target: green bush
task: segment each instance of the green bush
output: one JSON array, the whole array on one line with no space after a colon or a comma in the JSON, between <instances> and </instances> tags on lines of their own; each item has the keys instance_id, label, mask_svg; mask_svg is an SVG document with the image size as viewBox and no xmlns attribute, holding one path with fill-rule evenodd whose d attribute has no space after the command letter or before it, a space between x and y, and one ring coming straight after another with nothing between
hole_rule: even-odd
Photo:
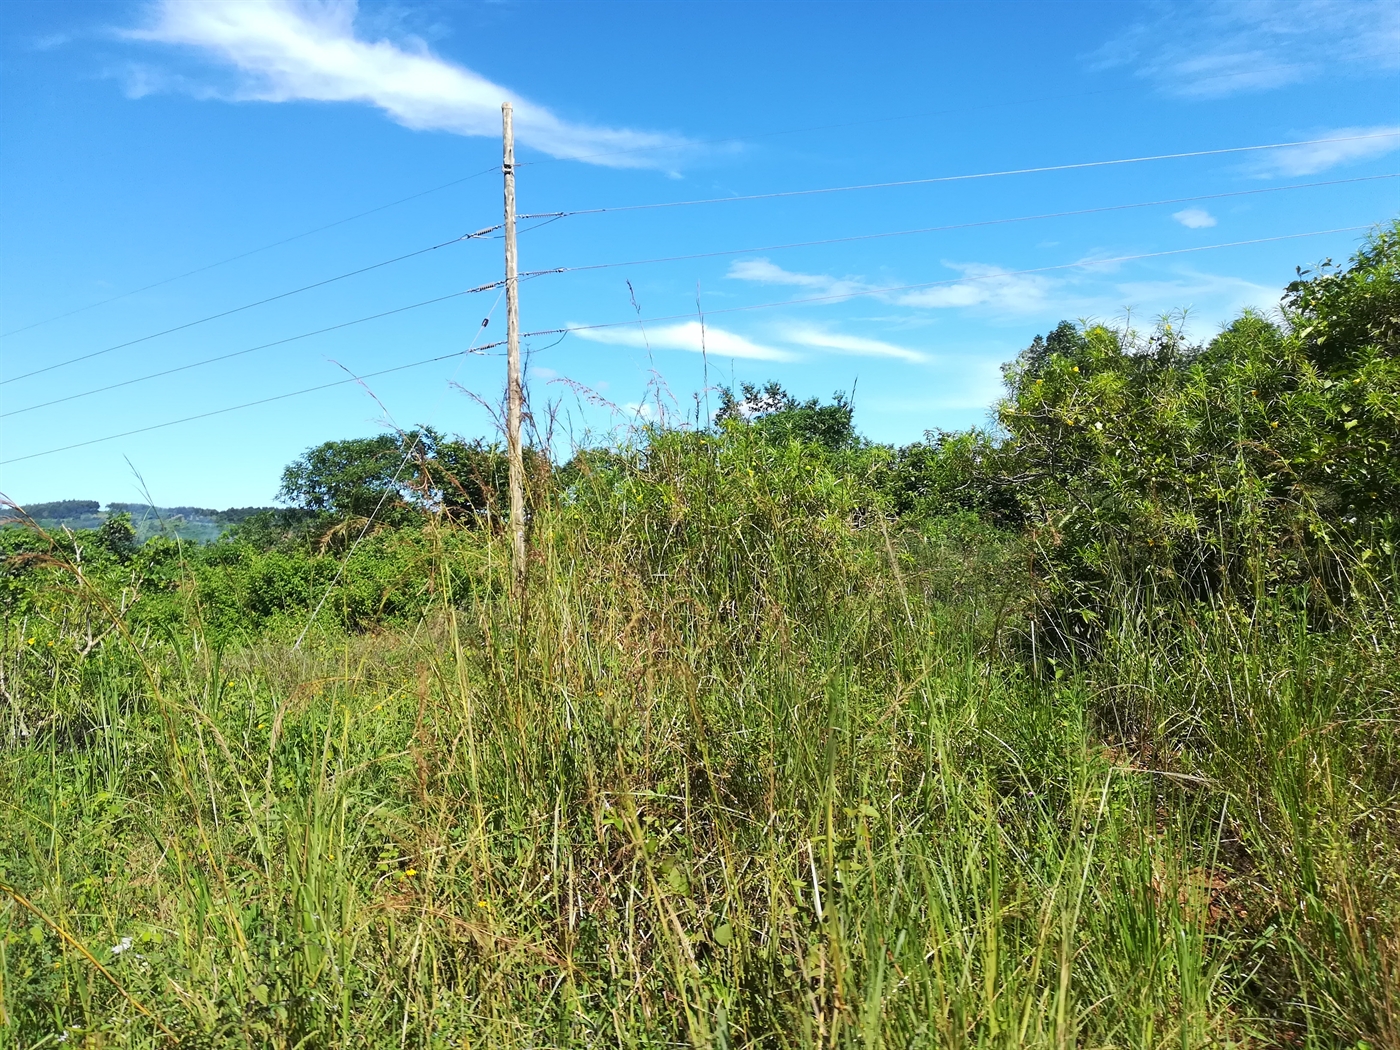
<instances>
[{"instance_id":1,"label":"green bush","mask_svg":"<svg viewBox=\"0 0 1400 1050\"><path fill-rule=\"evenodd\" d=\"M928 446L902 450L900 461L911 468L894 486L900 507L953 504L1004 522L1022 522L1037 551L1044 609L1067 638L1093 636L1107 607L1125 596L1251 604L1302 586L1320 609L1374 597L1395 585L1397 513L1400 509L1400 379L1395 316L1400 294L1400 240L1393 228L1377 233L1346 268L1304 274L1288 289L1281 323L1248 312L1204 346L1189 344L1169 320L1150 333L1063 324L1045 340L1038 337L1006 371L1008 393L998 408L999 434L945 436Z\"/></svg>"}]
</instances>

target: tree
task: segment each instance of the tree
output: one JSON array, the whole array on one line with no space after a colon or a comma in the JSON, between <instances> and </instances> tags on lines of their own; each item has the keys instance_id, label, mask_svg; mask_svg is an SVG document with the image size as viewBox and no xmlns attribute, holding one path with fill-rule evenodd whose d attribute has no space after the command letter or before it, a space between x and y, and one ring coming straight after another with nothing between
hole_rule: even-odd
<instances>
[{"instance_id":1,"label":"tree","mask_svg":"<svg viewBox=\"0 0 1400 1050\"><path fill-rule=\"evenodd\" d=\"M373 517L389 523L400 522L416 514L413 490L415 459L430 456L438 435L431 431L383 434L373 437L328 441L309 450L284 470L278 498L304 510L329 512L337 516Z\"/></svg>"},{"instance_id":2,"label":"tree","mask_svg":"<svg viewBox=\"0 0 1400 1050\"><path fill-rule=\"evenodd\" d=\"M1019 527L1025 520L1009 449L984 430L974 428L964 432L927 431L924 440L894 450L876 474L877 485L890 499L893 511L902 516L940 516L963 511L973 512L986 523L1002 527Z\"/></svg>"},{"instance_id":3,"label":"tree","mask_svg":"<svg viewBox=\"0 0 1400 1050\"><path fill-rule=\"evenodd\" d=\"M1284 295L1284 325L1247 311L1204 346L1189 344L1167 320L1150 333L1062 324L1046 339L1038 338L1006 369L1008 394L998 407L1000 471L1013 486L1058 606L1088 616L1117 583L1253 602L1257 596L1301 584L1319 600L1346 601L1364 589L1393 587L1393 561L1400 535L1400 226L1393 225L1371 236L1347 266L1301 271Z\"/></svg>"},{"instance_id":4,"label":"tree","mask_svg":"<svg viewBox=\"0 0 1400 1050\"><path fill-rule=\"evenodd\" d=\"M742 397L736 397L733 391L727 388L720 391L720 406L715 418L716 425L753 425L770 441L780 444L796 441L819 445L833 451L859 445L853 423L853 409L843 392L835 392L831 404L823 405L815 398L800 402L785 391L777 381L770 381L761 388L748 383L741 384Z\"/></svg>"},{"instance_id":5,"label":"tree","mask_svg":"<svg viewBox=\"0 0 1400 1050\"><path fill-rule=\"evenodd\" d=\"M1307 421L1307 435L1293 454L1293 464L1307 484L1335 508L1336 515L1355 527L1369 523L1377 530L1379 546L1392 552L1400 537L1400 221L1373 234L1344 269L1327 262L1313 272L1301 270L1285 292L1283 310L1308 374L1292 399L1295 419Z\"/></svg>"},{"instance_id":6,"label":"tree","mask_svg":"<svg viewBox=\"0 0 1400 1050\"><path fill-rule=\"evenodd\" d=\"M133 556L139 547L137 536L130 513L124 512L113 515L95 531L96 544L122 561L127 560Z\"/></svg>"},{"instance_id":7,"label":"tree","mask_svg":"<svg viewBox=\"0 0 1400 1050\"><path fill-rule=\"evenodd\" d=\"M21 509L31 518L37 520L51 520L94 515L99 514L100 506L97 501L85 500L62 500L47 503L31 504Z\"/></svg>"},{"instance_id":8,"label":"tree","mask_svg":"<svg viewBox=\"0 0 1400 1050\"><path fill-rule=\"evenodd\" d=\"M1050 361L1057 357L1071 360L1086 349L1087 340L1080 328L1070 321L1063 321L1047 336L1036 335L1029 346L1012 362L1002 367L1003 375L1009 387L1013 388L1029 380L1033 381L1042 377Z\"/></svg>"},{"instance_id":9,"label":"tree","mask_svg":"<svg viewBox=\"0 0 1400 1050\"><path fill-rule=\"evenodd\" d=\"M499 445L478 439L472 442L457 440L439 443L428 465L428 477L431 487L429 498L449 518L461 524L485 524L503 519L508 509L509 463L504 450ZM532 449L525 449L526 478L539 478L542 457Z\"/></svg>"},{"instance_id":10,"label":"tree","mask_svg":"<svg viewBox=\"0 0 1400 1050\"><path fill-rule=\"evenodd\" d=\"M284 470L279 497L303 511L328 514L336 518L367 517L392 525L405 524L439 512L461 524L485 524L501 516L508 477L508 461L501 447L481 441L445 440L436 430L426 427L418 431L326 442L309 450ZM534 450L525 450L527 481L546 477L549 467L547 457Z\"/></svg>"}]
</instances>

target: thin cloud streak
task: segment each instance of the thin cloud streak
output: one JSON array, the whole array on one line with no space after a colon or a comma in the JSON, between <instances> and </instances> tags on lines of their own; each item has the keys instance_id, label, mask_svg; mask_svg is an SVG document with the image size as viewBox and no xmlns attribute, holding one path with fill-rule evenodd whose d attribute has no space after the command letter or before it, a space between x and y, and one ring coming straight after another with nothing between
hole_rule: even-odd
<instances>
[{"instance_id":1,"label":"thin cloud streak","mask_svg":"<svg viewBox=\"0 0 1400 1050\"><path fill-rule=\"evenodd\" d=\"M1400 125L1342 128L1322 133L1315 137L1345 139L1349 141L1321 142L1272 151L1273 155L1258 162L1251 170L1260 175L1290 177L1315 174L1344 164L1379 158L1400 149Z\"/></svg>"},{"instance_id":2,"label":"thin cloud streak","mask_svg":"<svg viewBox=\"0 0 1400 1050\"><path fill-rule=\"evenodd\" d=\"M918 308L937 308L987 306L1003 313L1031 314L1043 308L1055 281L1045 276L1005 274L1002 268L991 264L946 262L942 264L968 278L966 282L906 292L880 293L877 287L862 279L788 271L764 259L736 261L726 274L729 278L764 284L810 289L824 295L838 296L856 293L869 293L882 301Z\"/></svg>"},{"instance_id":3,"label":"thin cloud streak","mask_svg":"<svg viewBox=\"0 0 1400 1050\"><path fill-rule=\"evenodd\" d=\"M902 305L925 308L982 307L1004 314L1029 314L1043 312L1049 302L1051 292L1059 282L1046 276L1033 274L1008 274L999 266L979 262L959 263L945 261L943 265L960 273L969 280L965 283L940 286L900 294L895 301Z\"/></svg>"},{"instance_id":4,"label":"thin cloud streak","mask_svg":"<svg viewBox=\"0 0 1400 1050\"><path fill-rule=\"evenodd\" d=\"M871 286L863 281L847 278L837 278L827 275L806 274L787 270L771 262L766 258L753 258L733 261L726 275L728 278L769 285L810 289L826 295L840 295L868 290Z\"/></svg>"},{"instance_id":5,"label":"thin cloud streak","mask_svg":"<svg viewBox=\"0 0 1400 1050\"><path fill-rule=\"evenodd\" d=\"M356 0L160 0L148 8L147 25L121 33L130 40L192 48L238 71L237 87L221 93L136 65L128 78L128 92L137 96L159 90L187 90L199 97L221 97L231 101L312 101L357 103L375 105L404 127L470 136L499 136L501 101L511 100L519 140L555 157L580 159L610 167L670 167L692 144L679 136L572 123L461 66L435 56L421 40L401 46L388 40L367 40L356 35Z\"/></svg>"},{"instance_id":6,"label":"thin cloud streak","mask_svg":"<svg viewBox=\"0 0 1400 1050\"><path fill-rule=\"evenodd\" d=\"M780 338L785 342L826 351L837 351L862 356L893 358L915 363L925 363L930 359L927 354L880 340L835 332L810 326L797 325L782 329Z\"/></svg>"},{"instance_id":7,"label":"thin cloud streak","mask_svg":"<svg viewBox=\"0 0 1400 1050\"><path fill-rule=\"evenodd\" d=\"M1389 3L1356 3L1332 0L1217 0L1200 5L1156 4L1154 16L1135 23L1086 57L1091 69L1128 68L1167 95L1189 99L1211 99L1249 92L1259 92L1310 81L1337 71L1362 75L1400 70L1400 5Z\"/></svg>"},{"instance_id":8,"label":"thin cloud streak","mask_svg":"<svg viewBox=\"0 0 1400 1050\"><path fill-rule=\"evenodd\" d=\"M1111 279L1125 268L1122 262L1096 260L1092 255L1082 259L1077 268L1056 276L1012 273L995 264L944 262L944 266L961 273L967 280L909 291L881 293L863 279L787 271L768 263L759 271L761 284L784 284L805 289L824 290L839 284L843 290L870 290L872 298L910 309L911 320L927 311L968 310L1006 322L1023 323L1025 318L1121 318L1128 314L1154 316L1186 309L1210 326L1226 323L1247 307L1270 312L1278 307L1278 290L1231 276L1207 273L1180 266L1169 276L1140 279ZM793 327L780 330L779 340L818 349L899 357L919 352L865 337L840 335L817 327ZM746 273L733 266L728 276L743 278Z\"/></svg>"},{"instance_id":9,"label":"thin cloud streak","mask_svg":"<svg viewBox=\"0 0 1400 1050\"><path fill-rule=\"evenodd\" d=\"M717 356L786 362L798 360L798 356L788 351L756 343L736 333L707 324L702 328L698 320L642 329L637 328L595 329L577 328L573 334L588 341L639 349L676 350L697 353L703 352Z\"/></svg>"}]
</instances>

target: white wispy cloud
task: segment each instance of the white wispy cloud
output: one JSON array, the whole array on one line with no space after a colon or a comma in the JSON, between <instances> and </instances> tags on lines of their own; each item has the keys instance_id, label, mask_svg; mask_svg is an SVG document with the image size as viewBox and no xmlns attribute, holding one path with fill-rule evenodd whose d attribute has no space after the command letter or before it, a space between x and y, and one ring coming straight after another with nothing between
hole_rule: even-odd
<instances>
[{"instance_id":1,"label":"white wispy cloud","mask_svg":"<svg viewBox=\"0 0 1400 1050\"><path fill-rule=\"evenodd\" d=\"M832 331L807 325L792 325L779 329L779 335L783 342L822 350L843 352L863 356L895 358L915 363L922 363L930 360L927 354L881 340Z\"/></svg>"},{"instance_id":2,"label":"white wispy cloud","mask_svg":"<svg viewBox=\"0 0 1400 1050\"><path fill-rule=\"evenodd\" d=\"M1091 68L1128 68L1167 95L1195 99L1216 98L1240 93L1263 91L1311 80L1323 75L1356 75L1400 70L1400 5L1383 2L1353 2L1349 0L1214 0L1199 4L1154 4L1149 17L1137 21L1088 56Z\"/></svg>"},{"instance_id":3,"label":"white wispy cloud","mask_svg":"<svg viewBox=\"0 0 1400 1050\"><path fill-rule=\"evenodd\" d=\"M1043 311L1049 303L1056 285L1055 280L1044 275L1014 273L992 264L974 262L958 263L945 261L943 265L964 275L957 283L947 283L899 293L896 300L903 305L928 308L979 307L999 313L1025 314Z\"/></svg>"},{"instance_id":4,"label":"white wispy cloud","mask_svg":"<svg viewBox=\"0 0 1400 1050\"><path fill-rule=\"evenodd\" d=\"M1338 128L1313 134L1307 138L1332 140L1268 151L1256 161L1251 170L1258 174L1294 177L1315 174L1343 164L1378 158L1400 149L1400 125Z\"/></svg>"},{"instance_id":5,"label":"white wispy cloud","mask_svg":"<svg viewBox=\"0 0 1400 1050\"><path fill-rule=\"evenodd\" d=\"M1003 313L1032 313L1044 306L1054 282L1041 275L1018 275L991 264L944 262L944 266L964 275L931 287L901 291L897 287L883 288L858 277L845 277L788 271L765 259L752 259L733 262L727 274L728 278L806 289L823 295L838 296L858 294L905 306L925 308L974 307L984 306Z\"/></svg>"},{"instance_id":6,"label":"white wispy cloud","mask_svg":"<svg viewBox=\"0 0 1400 1050\"><path fill-rule=\"evenodd\" d=\"M33 51L46 51L61 47L71 42L72 38L70 34L61 32L38 37L32 40L30 44Z\"/></svg>"},{"instance_id":7,"label":"white wispy cloud","mask_svg":"<svg viewBox=\"0 0 1400 1050\"><path fill-rule=\"evenodd\" d=\"M1168 264L1165 271L1152 266L1147 277L1139 264L1121 259L1122 248L1083 255L1074 265L1046 273L1019 272L990 263L944 261L943 265L963 276L917 288L872 285L861 278L786 271L764 260L760 268L751 269L752 263L732 267L729 276L818 290L836 286L865 292L869 297L909 311L906 315L879 318L883 327L930 317L929 311L966 310L1007 325L1023 326L1026 322L1051 323L1057 319L1096 319L1119 323L1126 317L1153 318L1184 310L1190 311L1194 328L1204 336L1248 307L1268 312L1278 308L1279 289L1231 275L1199 271L1184 262ZM904 346L863 335L849 335L824 327L795 324L770 328L771 342L818 350L934 362L942 360Z\"/></svg>"},{"instance_id":8,"label":"white wispy cloud","mask_svg":"<svg viewBox=\"0 0 1400 1050\"><path fill-rule=\"evenodd\" d=\"M851 278L839 278L828 275L803 273L786 270L763 257L733 261L726 275L730 278L763 284L802 288L824 295L840 296L868 290L871 286L862 280Z\"/></svg>"},{"instance_id":9,"label":"white wispy cloud","mask_svg":"<svg viewBox=\"0 0 1400 1050\"><path fill-rule=\"evenodd\" d=\"M1191 229L1199 229L1217 226L1217 219L1206 210L1198 208L1187 208L1172 214L1172 218L1181 225Z\"/></svg>"},{"instance_id":10,"label":"white wispy cloud","mask_svg":"<svg viewBox=\"0 0 1400 1050\"><path fill-rule=\"evenodd\" d=\"M1093 302L1085 301L1083 315L1112 316L1130 306L1134 317L1156 317L1172 311L1185 310L1195 338L1208 338L1221 324L1228 323L1248 307L1267 313L1277 308L1280 298L1279 288L1250 281L1243 278L1194 269L1183 265L1167 276L1116 282L1111 290L1097 294Z\"/></svg>"},{"instance_id":11,"label":"white wispy cloud","mask_svg":"<svg viewBox=\"0 0 1400 1050\"><path fill-rule=\"evenodd\" d=\"M798 356L790 351L754 342L736 333L707 324L702 328L698 320L646 328L645 333L638 328L580 329L573 333L580 338L604 344L658 350L678 350L699 353L703 351L718 356L775 361L794 361Z\"/></svg>"},{"instance_id":12,"label":"white wispy cloud","mask_svg":"<svg viewBox=\"0 0 1400 1050\"><path fill-rule=\"evenodd\" d=\"M499 136L501 101L511 100L518 139L553 156L580 159L611 167L670 167L689 144L684 138L666 134L572 123L465 68L436 56L422 40L367 39L358 34L356 0L159 0L148 8L146 25L123 33L129 39L192 49L236 71L236 84L227 90L201 89L194 93L236 101L283 102L301 100L368 104L379 108L404 127L473 136ZM135 66L127 88L133 94L184 88L185 81Z\"/></svg>"}]
</instances>

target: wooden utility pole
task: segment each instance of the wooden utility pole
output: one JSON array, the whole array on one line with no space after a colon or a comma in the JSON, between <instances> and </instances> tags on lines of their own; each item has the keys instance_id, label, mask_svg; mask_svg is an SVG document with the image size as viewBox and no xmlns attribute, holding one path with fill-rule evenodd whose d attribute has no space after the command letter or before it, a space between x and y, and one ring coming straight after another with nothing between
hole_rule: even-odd
<instances>
[{"instance_id":1,"label":"wooden utility pole","mask_svg":"<svg viewBox=\"0 0 1400 1050\"><path fill-rule=\"evenodd\" d=\"M512 106L507 102L502 105L503 125L504 224L505 258L505 289L507 312L507 351L508 379L507 436L509 471L510 525L512 536L512 562L514 587L517 597L523 597L526 583L526 530L524 496L524 468L521 436L523 392L520 367L515 189Z\"/></svg>"}]
</instances>

